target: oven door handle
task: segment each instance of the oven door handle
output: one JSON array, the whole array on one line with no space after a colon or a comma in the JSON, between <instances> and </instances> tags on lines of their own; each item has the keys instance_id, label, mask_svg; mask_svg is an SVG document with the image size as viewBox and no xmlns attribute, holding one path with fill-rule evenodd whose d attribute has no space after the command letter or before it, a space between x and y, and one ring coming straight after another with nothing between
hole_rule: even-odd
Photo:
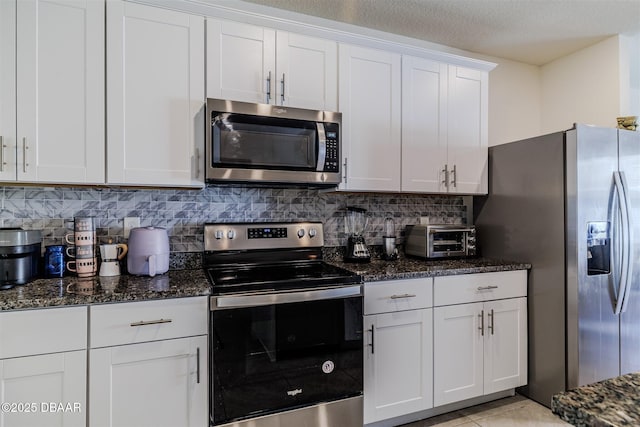
<instances>
[{"instance_id":1,"label":"oven door handle","mask_svg":"<svg viewBox=\"0 0 640 427\"><path fill-rule=\"evenodd\" d=\"M343 287L281 293L265 294L250 294L230 296L213 296L210 301L211 303L210 307L211 311L222 309L260 306L286 303L311 301L342 298L362 295L362 288L360 284L356 286L351 286Z\"/></svg>"}]
</instances>

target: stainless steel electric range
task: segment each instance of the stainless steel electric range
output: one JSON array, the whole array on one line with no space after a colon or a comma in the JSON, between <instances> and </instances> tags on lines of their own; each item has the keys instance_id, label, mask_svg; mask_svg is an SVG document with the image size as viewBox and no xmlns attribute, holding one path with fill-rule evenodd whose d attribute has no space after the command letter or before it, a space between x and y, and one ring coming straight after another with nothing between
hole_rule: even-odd
<instances>
[{"instance_id":1,"label":"stainless steel electric range","mask_svg":"<svg viewBox=\"0 0 640 427\"><path fill-rule=\"evenodd\" d=\"M315 222L297 223L228 223L206 224L204 230L205 242L204 265L212 287L210 326L211 347L210 372L210 413L212 425L230 427L302 426L309 427L361 427L363 423L362 403L363 367L362 276L324 262L322 258L323 238L323 224Z\"/></svg>"}]
</instances>

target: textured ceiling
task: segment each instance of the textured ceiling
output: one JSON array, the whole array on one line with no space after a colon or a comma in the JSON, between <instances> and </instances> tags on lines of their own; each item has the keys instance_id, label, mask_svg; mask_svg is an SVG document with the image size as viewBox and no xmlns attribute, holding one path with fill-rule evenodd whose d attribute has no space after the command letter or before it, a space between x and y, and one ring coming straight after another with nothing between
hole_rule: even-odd
<instances>
[{"instance_id":1,"label":"textured ceiling","mask_svg":"<svg viewBox=\"0 0 640 427\"><path fill-rule=\"evenodd\" d=\"M634 34L640 32L640 0L244 0L248 2L342 22L437 43L460 49L537 65L541 65L617 34Z\"/></svg>"}]
</instances>

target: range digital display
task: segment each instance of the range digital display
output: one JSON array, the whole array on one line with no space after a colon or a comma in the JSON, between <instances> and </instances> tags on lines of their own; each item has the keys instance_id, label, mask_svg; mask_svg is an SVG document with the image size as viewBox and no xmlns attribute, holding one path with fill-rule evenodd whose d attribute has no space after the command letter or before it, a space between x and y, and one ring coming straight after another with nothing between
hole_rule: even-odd
<instances>
[{"instance_id":1,"label":"range digital display","mask_svg":"<svg viewBox=\"0 0 640 427\"><path fill-rule=\"evenodd\" d=\"M260 228L248 228L248 239L253 239L276 238L287 238L287 228L284 227L280 228L262 227Z\"/></svg>"}]
</instances>

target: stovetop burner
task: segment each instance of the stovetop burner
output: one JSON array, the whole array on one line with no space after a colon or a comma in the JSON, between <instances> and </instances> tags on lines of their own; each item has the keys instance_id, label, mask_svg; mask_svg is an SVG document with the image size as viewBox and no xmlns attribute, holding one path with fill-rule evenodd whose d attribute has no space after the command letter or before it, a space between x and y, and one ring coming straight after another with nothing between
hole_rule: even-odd
<instances>
[{"instance_id":1,"label":"stovetop burner","mask_svg":"<svg viewBox=\"0 0 640 427\"><path fill-rule=\"evenodd\" d=\"M212 286L212 295L219 295L253 293L268 293L345 286L363 282L360 275L322 261L323 232L321 223L307 222L303 223L226 223L205 225L205 244L204 267Z\"/></svg>"},{"instance_id":2,"label":"stovetop burner","mask_svg":"<svg viewBox=\"0 0 640 427\"><path fill-rule=\"evenodd\" d=\"M276 264L228 265L220 267L211 267L207 269L207 274L212 284L213 294L218 295L230 293L263 292L276 292L289 290L314 288L332 286L342 286L361 282L361 276L336 266L320 261L311 261L307 262L291 262Z\"/></svg>"}]
</instances>

